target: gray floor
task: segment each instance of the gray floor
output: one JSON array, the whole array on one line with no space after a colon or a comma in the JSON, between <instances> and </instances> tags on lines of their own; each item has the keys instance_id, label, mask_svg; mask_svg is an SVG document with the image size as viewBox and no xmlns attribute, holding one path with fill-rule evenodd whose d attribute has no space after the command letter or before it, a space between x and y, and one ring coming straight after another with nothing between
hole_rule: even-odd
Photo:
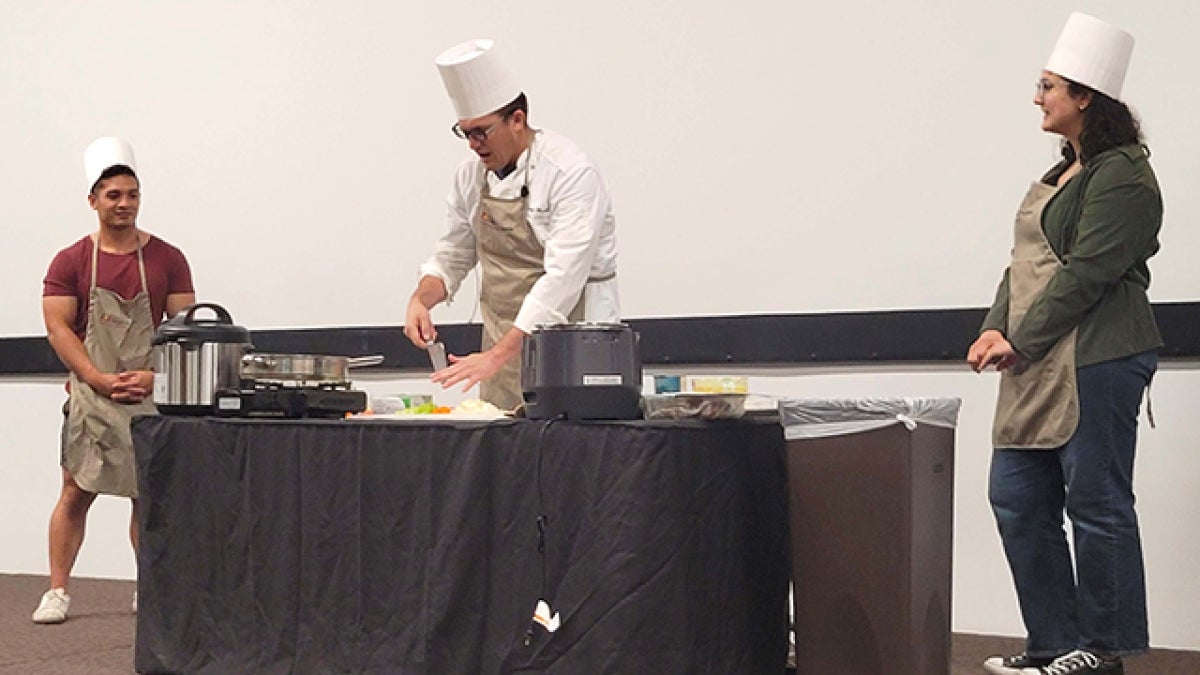
<instances>
[{"instance_id":1,"label":"gray floor","mask_svg":"<svg viewBox=\"0 0 1200 675\"><path fill-rule=\"evenodd\" d=\"M135 584L129 581L83 579L73 580L71 588L72 603L70 620L58 626L39 626L31 623L30 616L46 586L45 576L0 575L0 675L104 675L133 673L133 652L135 621L130 606ZM977 675L982 673L981 661L991 654L1020 650L1021 640L957 633L953 638L951 675ZM1150 654L1126 661L1126 672L1132 675L1197 675L1200 671L1200 652L1153 650Z\"/></svg>"}]
</instances>

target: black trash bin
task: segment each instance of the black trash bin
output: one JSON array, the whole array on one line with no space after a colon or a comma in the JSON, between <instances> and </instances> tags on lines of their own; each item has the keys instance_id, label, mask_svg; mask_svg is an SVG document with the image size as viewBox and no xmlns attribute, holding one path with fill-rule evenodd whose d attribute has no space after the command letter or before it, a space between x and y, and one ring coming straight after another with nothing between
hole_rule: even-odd
<instances>
[{"instance_id":1,"label":"black trash bin","mask_svg":"<svg viewBox=\"0 0 1200 675\"><path fill-rule=\"evenodd\" d=\"M797 674L880 675L947 675L950 671L954 440L959 398L929 399L854 399L820 400L784 399L779 407L786 436Z\"/></svg>"}]
</instances>

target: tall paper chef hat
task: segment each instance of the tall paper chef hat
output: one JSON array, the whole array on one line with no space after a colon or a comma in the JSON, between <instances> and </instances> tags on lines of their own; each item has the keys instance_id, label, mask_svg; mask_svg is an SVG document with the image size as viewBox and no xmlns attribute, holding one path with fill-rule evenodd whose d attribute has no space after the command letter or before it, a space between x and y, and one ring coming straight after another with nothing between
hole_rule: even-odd
<instances>
[{"instance_id":1,"label":"tall paper chef hat","mask_svg":"<svg viewBox=\"0 0 1200 675\"><path fill-rule=\"evenodd\" d=\"M522 90L511 73L503 66L491 39L477 39L464 42L448 49L439 55L435 61L447 92L453 104L457 119L467 119L478 118L501 109L519 96Z\"/></svg>"},{"instance_id":2,"label":"tall paper chef hat","mask_svg":"<svg viewBox=\"0 0 1200 675\"><path fill-rule=\"evenodd\" d=\"M1076 12L1071 14L1045 67L1049 71L1098 91L1119 100L1134 44L1134 37L1124 30L1086 14Z\"/></svg>"},{"instance_id":3,"label":"tall paper chef hat","mask_svg":"<svg viewBox=\"0 0 1200 675\"><path fill-rule=\"evenodd\" d=\"M85 176L89 190L93 187L105 170L116 165L127 165L136 172L136 162L131 145L125 140L114 137L103 137L95 140L87 147L84 153Z\"/></svg>"}]
</instances>

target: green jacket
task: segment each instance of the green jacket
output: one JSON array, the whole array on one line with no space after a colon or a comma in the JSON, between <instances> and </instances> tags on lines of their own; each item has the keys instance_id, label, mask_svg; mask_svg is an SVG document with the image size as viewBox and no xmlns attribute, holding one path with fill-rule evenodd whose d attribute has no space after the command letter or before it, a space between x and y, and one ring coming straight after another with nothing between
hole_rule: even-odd
<instances>
[{"instance_id":1,"label":"green jacket","mask_svg":"<svg viewBox=\"0 0 1200 675\"><path fill-rule=\"evenodd\" d=\"M1147 260L1159 250L1158 235L1162 218L1162 203L1158 184L1148 160L1149 150L1139 145L1129 145L1103 152L1088 163L1051 198L1042 214L1042 229L1054 252L1063 263L1030 308L1018 329L1010 335L1007 326L1009 293L1007 269L981 330L1000 330L1019 354L1033 362L1042 359L1058 340L1077 326L1076 367L1080 367L1162 347L1162 342L1146 292L1151 280Z\"/></svg>"}]
</instances>

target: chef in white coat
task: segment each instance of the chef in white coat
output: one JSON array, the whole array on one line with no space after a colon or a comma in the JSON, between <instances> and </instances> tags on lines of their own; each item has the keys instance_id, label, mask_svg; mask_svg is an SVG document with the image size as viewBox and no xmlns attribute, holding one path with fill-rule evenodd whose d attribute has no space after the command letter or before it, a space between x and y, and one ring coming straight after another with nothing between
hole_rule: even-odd
<instances>
[{"instance_id":1,"label":"chef in white coat","mask_svg":"<svg viewBox=\"0 0 1200 675\"><path fill-rule=\"evenodd\" d=\"M431 376L446 388L462 383L464 391L481 382L480 398L506 410L521 404L520 355L523 338L539 325L576 321L615 322L620 318L617 278L617 250L614 215L608 189L596 166L578 146L562 135L530 125L527 97L511 73L505 69L492 40L480 39L459 44L438 55L436 63L457 117L451 131L467 142L473 154L459 165L448 200L447 231L436 243L434 253L420 268L420 278L408 306L404 333L422 349L438 337L429 310L442 301L451 301L464 278L478 263L481 277L480 301L484 323L482 351L462 356L449 355L449 365Z\"/></svg>"}]
</instances>

